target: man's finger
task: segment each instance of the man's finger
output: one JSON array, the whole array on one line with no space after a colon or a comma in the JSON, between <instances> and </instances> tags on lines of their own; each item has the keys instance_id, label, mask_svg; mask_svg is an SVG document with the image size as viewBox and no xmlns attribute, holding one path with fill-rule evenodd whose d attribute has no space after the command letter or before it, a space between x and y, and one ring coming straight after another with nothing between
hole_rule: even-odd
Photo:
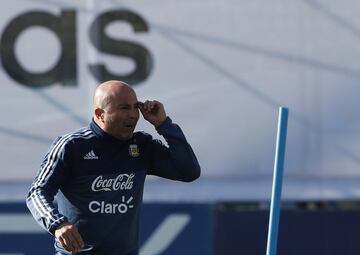
<instances>
[{"instance_id":1,"label":"man's finger","mask_svg":"<svg viewBox=\"0 0 360 255\"><path fill-rule=\"evenodd\" d=\"M74 229L71 234L72 234L72 238L74 241L75 246L78 248L79 251L84 245L83 241L81 236L77 230L78 229Z\"/></svg>"},{"instance_id":2,"label":"man's finger","mask_svg":"<svg viewBox=\"0 0 360 255\"><path fill-rule=\"evenodd\" d=\"M154 109L154 105L155 106L153 101L150 101L149 104L149 111L152 111Z\"/></svg>"},{"instance_id":3,"label":"man's finger","mask_svg":"<svg viewBox=\"0 0 360 255\"><path fill-rule=\"evenodd\" d=\"M145 118L144 114L145 114L144 104L140 104L142 105L139 104L139 105L139 109L141 113Z\"/></svg>"},{"instance_id":4,"label":"man's finger","mask_svg":"<svg viewBox=\"0 0 360 255\"><path fill-rule=\"evenodd\" d=\"M142 108L143 108L144 103L140 101L138 101L135 105L137 106L135 107Z\"/></svg>"},{"instance_id":5,"label":"man's finger","mask_svg":"<svg viewBox=\"0 0 360 255\"><path fill-rule=\"evenodd\" d=\"M63 248L66 250L68 249L66 244L65 243L64 239L63 239L60 235L57 239Z\"/></svg>"},{"instance_id":6,"label":"man's finger","mask_svg":"<svg viewBox=\"0 0 360 255\"><path fill-rule=\"evenodd\" d=\"M148 100L146 100L144 104L145 110L148 111L149 111L150 107L150 101Z\"/></svg>"},{"instance_id":7,"label":"man's finger","mask_svg":"<svg viewBox=\"0 0 360 255\"><path fill-rule=\"evenodd\" d=\"M64 249L68 251L73 251L73 249L70 242L69 243L68 239L62 236L61 237L60 235L59 240Z\"/></svg>"}]
</instances>

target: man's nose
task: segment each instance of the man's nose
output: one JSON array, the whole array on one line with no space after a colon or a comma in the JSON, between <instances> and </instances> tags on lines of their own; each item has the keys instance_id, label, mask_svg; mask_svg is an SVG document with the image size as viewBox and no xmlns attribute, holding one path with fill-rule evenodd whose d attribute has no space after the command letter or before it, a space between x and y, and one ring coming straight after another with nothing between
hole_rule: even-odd
<instances>
[{"instance_id":1,"label":"man's nose","mask_svg":"<svg viewBox=\"0 0 360 255\"><path fill-rule=\"evenodd\" d=\"M139 109L135 108L132 108L129 113L129 116L132 118L137 119L139 116Z\"/></svg>"}]
</instances>

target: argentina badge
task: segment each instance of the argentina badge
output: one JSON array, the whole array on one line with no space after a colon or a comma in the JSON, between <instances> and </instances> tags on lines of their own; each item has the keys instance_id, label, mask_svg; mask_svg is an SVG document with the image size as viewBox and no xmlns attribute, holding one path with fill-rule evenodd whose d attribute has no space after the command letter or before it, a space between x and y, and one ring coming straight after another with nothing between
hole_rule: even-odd
<instances>
[{"instance_id":1,"label":"argentina badge","mask_svg":"<svg viewBox=\"0 0 360 255\"><path fill-rule=\"evenodd\" d=\"M140 155L138 146L136 145L138 144L130 144L129 147L129 152L130 156L134 157L138 157Z\"/></svg>"}]
</instances>

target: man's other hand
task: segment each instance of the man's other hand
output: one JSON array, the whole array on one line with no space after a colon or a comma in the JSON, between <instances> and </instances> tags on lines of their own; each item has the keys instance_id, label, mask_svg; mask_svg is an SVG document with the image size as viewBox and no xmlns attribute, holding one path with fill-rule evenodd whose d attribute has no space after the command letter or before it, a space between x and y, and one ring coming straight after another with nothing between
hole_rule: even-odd
<instances>
[{"instance_id":1,"label":"man's other hand","mask_svg":"<svg viewBox=\"0 0 360 255\"><path fill-rule=\"evenodd\" d=\"M56 239L60 242L64 249L71 252L76 253L80 252L82 247L84 246L84 243L80 234L76 226L69 223L65 223L61 225L55 230L55 235Z\"/></svg>"}]
</instances>

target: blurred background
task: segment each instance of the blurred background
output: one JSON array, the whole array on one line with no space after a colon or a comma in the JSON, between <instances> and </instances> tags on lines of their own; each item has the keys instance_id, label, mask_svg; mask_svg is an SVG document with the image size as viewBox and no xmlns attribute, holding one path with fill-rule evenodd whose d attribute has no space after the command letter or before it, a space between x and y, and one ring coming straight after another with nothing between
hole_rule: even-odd
<instances>
[{"instance_id":1,"label":"blurred background","mask_svg":"<svg viewBox=\"0 0 360 255\"><path fill-rule=\"evenodd\" d=\"M155 99L164 103L168 115L181 126L196 154L202 168L202 177L195 182L187 184L151 177L145 183L141 249L143 255L158 254L265 254L268 210L271 192L278 110L279 106L289 106L288 131L282 197L284 210L280 221L279 254L360 254L356 235L360 220L359 201L360 195L360 119L358 115L360 86L360 3L355 0L276 0L272 1L198 0L140 0L136 1L120 0L3 0L0 18L0 106L3 110L0 125L0 254L45 254L52 249L52 238L36 226L23 205L28 189L51 142L58 136L90 124L92 95L98 83L112 79L122 80L132 85L140 100ZM158 137L154 128L141 119L137 128ZM45 247L32 247L36 241L50 244ZM166 231L168 238L161 236Z\"/></svg>"}]
</instances>

